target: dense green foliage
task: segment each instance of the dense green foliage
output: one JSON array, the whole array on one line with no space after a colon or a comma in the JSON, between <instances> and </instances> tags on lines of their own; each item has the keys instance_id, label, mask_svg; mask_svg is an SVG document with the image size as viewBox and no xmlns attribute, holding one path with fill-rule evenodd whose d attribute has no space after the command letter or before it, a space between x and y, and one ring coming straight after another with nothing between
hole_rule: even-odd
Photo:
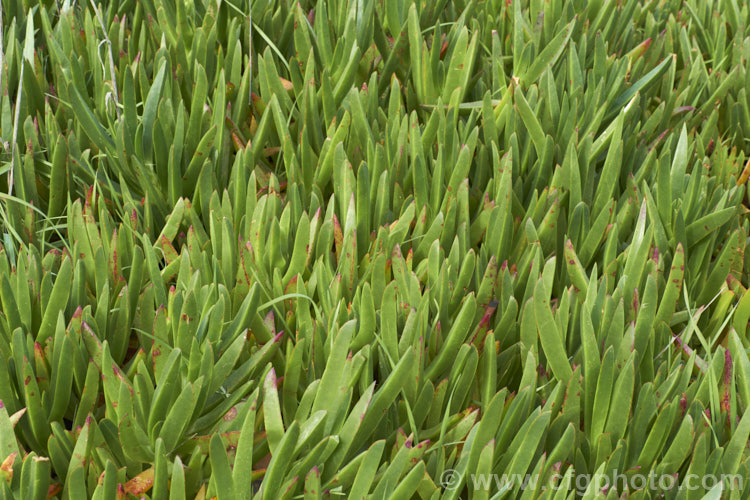
<instances>
[{"instance_id":1,"label":"dense green foliage","mask_svg":"<svg viewBox=\"0 0 750 500\"><path fill-rule=\"evenodd\" d=\"M603 498L738 499L750 496L750 332L750 261L745 183L750 172L750 8L738 0L316 0L154 0L113 2L2 0L0 106L0 498L212 498ZM592 478L615 474L672 476L674 488L598 486ZM475 482L479 474L531 474L535 484ZM722 482L686 482L688 477L731 476Z\"/></svg>"}]
</instances>

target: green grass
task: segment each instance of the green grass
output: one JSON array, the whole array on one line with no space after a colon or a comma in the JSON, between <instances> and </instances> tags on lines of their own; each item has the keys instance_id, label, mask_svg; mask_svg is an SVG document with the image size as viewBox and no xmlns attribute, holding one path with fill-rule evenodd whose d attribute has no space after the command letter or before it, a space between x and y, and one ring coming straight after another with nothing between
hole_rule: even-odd
<instances>
[{"instance_id":1,"label":"green grass","mask_svg":"<svg viewBox=\"0 0 750 500\"><path fill-rule=\"evenodd\" d=\"M303 498L744 499L750 495L750 251L746 184L750 170L750 7L736 0L435 0L275 0L72 2L0 0L0 498L59 499Z\"/></svg>"}]
</instances>

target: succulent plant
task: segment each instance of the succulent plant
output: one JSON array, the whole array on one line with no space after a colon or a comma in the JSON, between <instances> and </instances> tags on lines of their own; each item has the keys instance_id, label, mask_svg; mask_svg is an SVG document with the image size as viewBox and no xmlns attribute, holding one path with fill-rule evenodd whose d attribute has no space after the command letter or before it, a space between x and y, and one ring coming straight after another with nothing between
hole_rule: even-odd
<instances>
[{"instance_id":1,"label":"succulent plant","mask_svg":"<svg viewBox=\"0 0 750 500\"><path fill-rule=\"evenodd\" d=\"M435 0L275 0L71 2L1 0L0 19L0 498L46 499L317 498L738 499L750 496L750 292L746 184L750 171L750 7L735 0ZM645 475L674 481L638 486L632 480ZM623 484L598 481L619 475Z\"/></svg>"}]
</instances>

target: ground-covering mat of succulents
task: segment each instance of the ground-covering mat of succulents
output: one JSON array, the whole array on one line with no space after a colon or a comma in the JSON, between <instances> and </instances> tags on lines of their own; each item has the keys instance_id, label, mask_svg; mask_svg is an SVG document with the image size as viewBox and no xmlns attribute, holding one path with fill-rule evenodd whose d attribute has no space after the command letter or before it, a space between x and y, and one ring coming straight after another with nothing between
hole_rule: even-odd
<instances>
[{"instance_id":1,"label":"ground-covering mat of succulents","mask_svg":"<svg viewBox=\"0 0 750 500\"><path fill-rule=\"evenodd\" d=\"M747 181L750 174L750 6L738 0L201 0L0 0L0 499L438 499L746 499L750 497L750 265Z\"/></svg>"}]
</instances>

